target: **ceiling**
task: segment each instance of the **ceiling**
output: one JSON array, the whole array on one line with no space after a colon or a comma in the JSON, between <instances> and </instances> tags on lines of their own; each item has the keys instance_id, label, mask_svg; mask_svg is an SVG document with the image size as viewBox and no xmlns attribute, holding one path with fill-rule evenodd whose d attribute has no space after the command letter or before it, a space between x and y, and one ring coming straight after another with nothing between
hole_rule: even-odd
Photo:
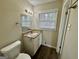
<instances>
[{"instance_id":1,"label":"ceiling","mask_svg":"<svg viewBox=\"0 0 79 59\"><path fill-rule=\"evenodd\" d=\"M31 4L35 6L40 4L49 3L47 2L57 1L55 0L28 0Z\"/></svg>"}]
</instances>

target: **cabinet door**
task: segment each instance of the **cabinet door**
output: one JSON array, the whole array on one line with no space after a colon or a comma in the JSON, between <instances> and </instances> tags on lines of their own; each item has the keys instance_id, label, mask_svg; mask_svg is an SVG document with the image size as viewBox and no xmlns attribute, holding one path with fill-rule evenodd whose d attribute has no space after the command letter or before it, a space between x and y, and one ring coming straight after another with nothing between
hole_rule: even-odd
<instances>
[{"instance_id":1,"label":"cabinet door","mask_svg":"<svg viewBox=\"0 0 79 59\"><path fill-rule=\"evenodd\" d=\"M34 43L33 39L26 37L24 37L24 45L26 53L30 54L32 57L34 54L34 46L33 41Z\"/></svg>"},{"instance_id":2,"label":"cabinet door","mask_svg":"<svg viewBox=\"0 0 79 59\"><path fill-rule=\"evenodd\" d=\"M40 39L39 35L36 39L35 37L33 44L34 42L34 55L36 53L40 45L39 39L40 41Z\"/></svg>"}]
</instances>

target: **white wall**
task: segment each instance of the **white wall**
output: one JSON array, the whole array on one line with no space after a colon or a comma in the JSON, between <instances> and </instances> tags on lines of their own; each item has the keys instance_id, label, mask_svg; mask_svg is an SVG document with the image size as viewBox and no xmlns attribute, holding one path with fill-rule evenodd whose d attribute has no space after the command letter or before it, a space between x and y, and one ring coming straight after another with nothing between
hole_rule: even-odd
<instances>
[{"instance_id":1,"label":"white wall","mask_svg":"<svg viewBox=\"0 0 79 59\"><path fill-rule=\"evenodd\" d=\"M20 22L20 18L21 14L25 14L25 9L33 10L32 5L26 0L0 0L0 48L1 48L14 41L21 38L21 30L20 25L16 25L16 22Z\"/></svg>"},{"instance_id":2,"label":"white wall","mask_svg":"<svg viewBox=\"0 0 79 59\"><path fill-rule=\"evenodd\" d=\"M37 29L38 29L38 25L37 27L38 23L38 13L43 11L44 10L57 9L58 9L58 13L57 22L57 30L55 31L51 30L47 31L43 31L43 40L42 44L45 44L46 41L46 44L51 46L56 47L57 41L57 36L60 22L61 14L62 4L62 0L55 0L57 1L47 3L45 4L38 5L34 7L34 22L33 26L35 26L32 28Z\"/></svg>"}]
</instances>

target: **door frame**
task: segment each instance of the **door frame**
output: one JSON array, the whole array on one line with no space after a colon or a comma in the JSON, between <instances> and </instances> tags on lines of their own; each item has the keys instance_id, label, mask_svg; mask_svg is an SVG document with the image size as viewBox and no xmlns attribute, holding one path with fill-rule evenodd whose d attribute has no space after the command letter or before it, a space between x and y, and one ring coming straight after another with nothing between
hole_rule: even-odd
<instances>
[{"instance_id":1,"label":"door frame","mask_svg":"<svg viewBox=\"0 0 79 59\"><path fill-rule=\"evenodd\" d=\"M64 39L65 38L66 30L67 30L68 20L69 20L70 10L68 9L71 4L71 0L66 0L63 5L63 8L62 8L61 22L60 23L59 33L58 33L58 42L57 42L57 47L56 50L58 54L61 54L63 48L64 42L65 39ZM63 14L64 14L64 15ZM63 16L63 17L62 17Z\"/></svg>"}]
</instances>

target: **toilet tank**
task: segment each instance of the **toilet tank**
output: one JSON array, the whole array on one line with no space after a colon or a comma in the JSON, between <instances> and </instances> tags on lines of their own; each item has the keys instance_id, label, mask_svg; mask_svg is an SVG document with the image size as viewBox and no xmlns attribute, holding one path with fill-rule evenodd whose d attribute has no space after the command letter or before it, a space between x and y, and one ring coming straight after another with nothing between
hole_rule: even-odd
<instances>
[{"instance_id":1,"label":"toilet tank","mask_svg":"<svg viewBox=\"0 0 79 59\"><path fill-rule=\"evenodd\" d=\"M14 59L19 55L20 51L21 42L19 41L17 41L5 47L0 50L2 52L0 53L4 53L2 54L7 57L9 59Z\"/></svg>"}]
</instances>

